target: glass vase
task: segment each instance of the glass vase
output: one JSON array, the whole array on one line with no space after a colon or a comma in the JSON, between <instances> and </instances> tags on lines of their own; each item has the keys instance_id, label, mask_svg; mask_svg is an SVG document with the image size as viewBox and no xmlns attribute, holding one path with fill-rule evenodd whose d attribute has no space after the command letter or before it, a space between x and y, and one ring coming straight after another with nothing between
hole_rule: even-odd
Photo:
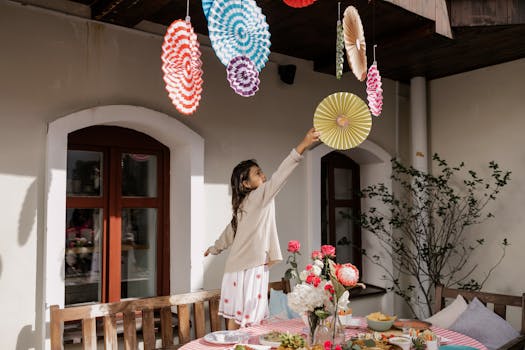
<instances>
[{"instance_id":1,"label":"glass vase","mask_svg":"<svg viewBox=\"0 0 525 350\"><path fill-rule=\"evenodd\" d=\"M321 320L315 329L312 346L317 344L323 346L326 341L331 341L332 343L332 333L328 319L323 319L325 320Z\"/></svg>"},{"instance_id":2,"label":"glass vase","mask_svg":"<svg viewBox=\"0 0 525 350\"><path fill-rule=\"evenodd\" d=\"M308 332L306 341L308 345L310 347L314 345L314 337L315 331L319 323L319 317L313 312L307 312L302 316L303 320L308 327Z\"/></svg>"},{"instance_id":3,"label":"glass vase","mask_svg":"<svg viewBox=\"0 0 525 350\"><path fill-rule=\"evenodd\" d=\"M324 347L325 342L328 341L335 347L335 345L342 345L345 341L345 335L344 328L341 323L337 315L325 319L320 321L314 333L314 338L313 345L320 345Z\"/></svg>"}]
</instances>

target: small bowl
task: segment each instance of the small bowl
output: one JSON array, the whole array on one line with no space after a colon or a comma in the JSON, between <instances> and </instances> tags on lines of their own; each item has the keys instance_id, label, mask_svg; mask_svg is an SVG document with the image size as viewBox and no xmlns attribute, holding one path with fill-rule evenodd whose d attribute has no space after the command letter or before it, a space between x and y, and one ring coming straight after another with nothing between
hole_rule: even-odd
<instances>
[{"instance_id":1,"label":"small bowl","mask_svg":"<svg viewBox=\"0 0 525 350\"><path fill-rule=\"evenodd\" d=\"M369 328L375 331L384 331L389 330L392 326L395 320L395 318L391 318L391 319L386 321L372 320L368 318L367 319L367 324Z\"/></svg>"},{"instance_id":2,"label":"small bowl","mask_svg":"<svg viewBox=\"0 0 525 350\"><path fill-rule=\"evenodd\" d=\"M389 339L388 338L388 342L395 345L399 346L402 350L410 350L411 346L411 339L406 337L393 337Z\"/></svg>"}]
</instances>

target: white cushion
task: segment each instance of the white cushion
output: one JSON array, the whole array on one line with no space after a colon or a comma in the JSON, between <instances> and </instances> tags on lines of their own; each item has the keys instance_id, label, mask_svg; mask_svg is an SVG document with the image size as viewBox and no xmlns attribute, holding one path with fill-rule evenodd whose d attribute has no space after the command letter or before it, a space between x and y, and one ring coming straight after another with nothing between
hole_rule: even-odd
<instances>
[{"instance_id":1,"label":"white cushion","mask_svg":"<svg viewBox=\"0 0 525 350\"><path fill-rule=\"evenodd\" d=\"M467 308L468 306L466 302L462 296L458 295L454 301L449 305L432 316L425 320L436 326L442 328L449 328Z\"/></svg>"}]
</instances>

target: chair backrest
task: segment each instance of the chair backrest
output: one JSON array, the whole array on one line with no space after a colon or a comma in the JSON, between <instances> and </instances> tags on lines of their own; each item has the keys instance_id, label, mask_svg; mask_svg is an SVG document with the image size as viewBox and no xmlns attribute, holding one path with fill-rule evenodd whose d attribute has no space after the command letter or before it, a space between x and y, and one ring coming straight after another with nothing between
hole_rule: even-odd
<instances>
[{"instance_id":1,"label":"chair backrest","mask_svg":"<svg viewBox=\"0 0 525 350\"><path fill-rule=\"evenodd\" d=\"M291 291L290 280L283 278L279 281L270 282L268 288L268 293L269 293L271 289L277 290L281 290L286 294L290 292Z\"/></svg>"},{"instance_id":2,"label":"chair backrest","mask_svg":"<svg viewBox=\"0 0 525 350\"><path fill-rule=\"evenodd\" d=\"M507 295L474 291L447 288L441 285L437 285L435 289L435 299L434 312L436 313L445 307L445 298L455 298L460 295L469 302L475 298L477 298L484 304L490 303L494 305L494 312L504 319L506 319L507 306L521 307L522 314L521 321L521 334L525 334L525 293L520 296Z\"/></svg>"},{"instance_id":3,"label":"chair backrest","mask_svg":"<svg viewBox=\"0 0 525 350\"><path fill-rule=\"evenodd\" d=\"M60 308L56 305L51 306L51 322L50 326L51 334L51 350L58 350L63 348L63 336L64 322L81 320L83 349L97 349L96 318L102 318L105 349L118 349L117 338L117 318L122 317L124 325L123 340L125 350L137 350L137 337L136 320L137 316L142 318L142 330L144 349L155 349L156 336L155 338L154 311L160 311L160 332L163 347L173 346L172 307L177 307L179 345L186 343L192 340L190 322L192 308L193 310L193 327L195 331L195 338L203 337L206 333L205 301L209 304L209 316L211 331L221 330L224 323L218 313L220 290L213 290L168 296L164 296L109 303Z\"/></svg>"}]
</instances>

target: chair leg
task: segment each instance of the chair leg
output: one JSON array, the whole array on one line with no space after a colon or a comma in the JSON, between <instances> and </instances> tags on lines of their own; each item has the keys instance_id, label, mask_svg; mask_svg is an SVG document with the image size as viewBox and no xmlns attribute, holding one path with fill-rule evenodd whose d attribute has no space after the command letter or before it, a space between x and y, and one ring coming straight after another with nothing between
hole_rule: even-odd
<instances>
[{"instance_id":1,"label":"chair leg","mask_svg":"<svg viewBox=\"0 0 525 350\"><path fill-rule=\"evenodd\" d=\"M227 326L228 330L236 330L240 328L240 325L237 323L236 323L234 319L228 319L227 322Z\"/></svg>"}]
</instances>

